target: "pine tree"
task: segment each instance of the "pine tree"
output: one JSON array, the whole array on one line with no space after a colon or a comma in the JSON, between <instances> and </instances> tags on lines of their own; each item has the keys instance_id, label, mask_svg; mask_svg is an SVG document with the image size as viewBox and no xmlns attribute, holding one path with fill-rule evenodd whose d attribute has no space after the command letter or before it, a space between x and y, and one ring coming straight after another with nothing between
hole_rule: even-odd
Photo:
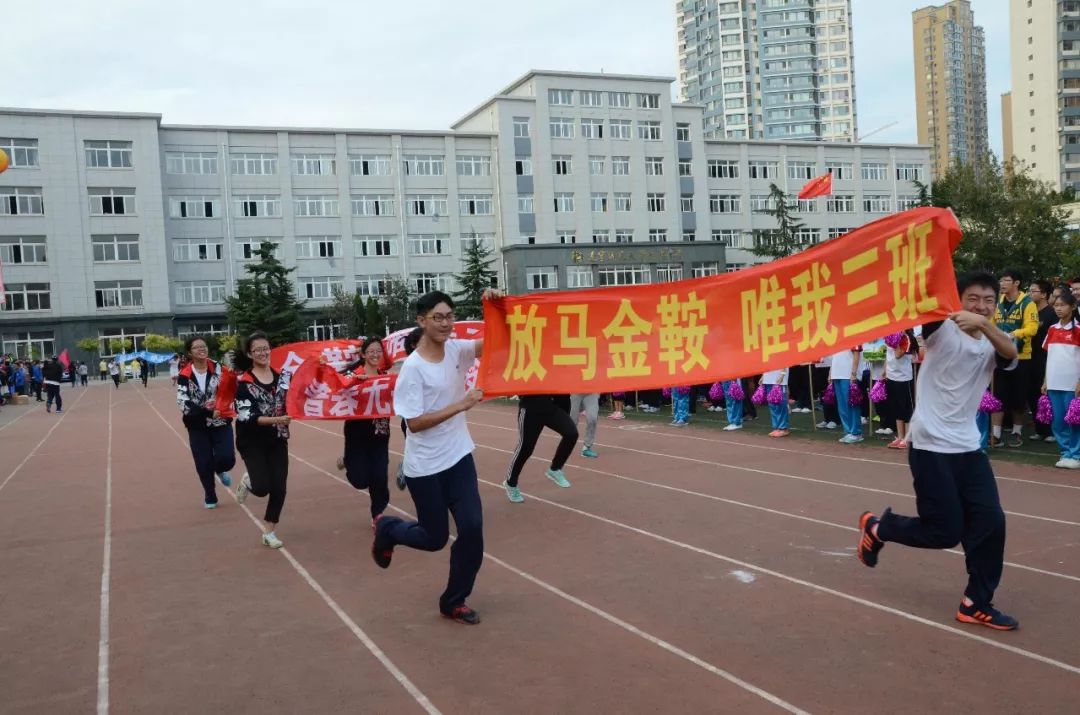
<instances>
[{"instance_id":1,"label":"pine tree","mask_svg":"<svg viewBox=\"0 0 1080 715\"><path fill-rule=\"evenodd\" d=\"M339 287L333 287L331 304L322 311L322 316L334 326L341 326L338 338L353 338L364 335L365 318L363 298L357 294L349 294Z\"/></svg>"},{"instance_id":2,"label":"pine tree","mask_svg":"<svg viewBox=\"0 0 1080 715\"><path fill-rule=\"evenodd\" d=\"M366 306L366 326L371 336L375 336L382 335L386 327L386 319L378 302L373 296L368 298Z\"/></svg>"},{"instance_id":3,"label":"pine tree","mask_svg":"<svg viewBox=\"0 0 1080 715\"><path fill-rule=\"evenodd\" d=\"M265 240L254 253L257 259L246 267L248 276L238 281L236 295L227 298L227 312L230 322L237 334L244 336L260 330L267 334L272 345L302 340L306 332L301 314L305 304L296 297L296 289L289 275L296 269L287 269L274 255L275 244Z\"/></svg>"},{"instance_id":4,"label":"pine tree","mask_svg":"<svg viewBox=\"0 0 1080 715\"><path fill-rule=\"evenodd\" d=\"M348 327L349 331L349 337L367 336L369 334L367 324L367 316L364 298L358 293L354 293L352 297L352 310Z\"/></svg>"},{"instance_id":5,"label":"pine tree","mask_svg":"<svg viewBox=\"0 0 1080 715\"><path fill-rule=\"evenodd\" d=\"M391 278L387 275L387 293L383 296L382 305L388 330L392 332L415 324L414 304L416 297L415 291L406 281L400 278Z\"/></svg>"},{"instance_id":6,"label":"pine tree","mask_svg":"<svg viewBox=\"0 0 1080 715\"><path fill-rule=\"evenodd\" d=\"M490 268L494 252L476 239L474 234L473 241L465 250L462 257L463 272L454 276L460 288L453 295L456 304L455 311L460 319L482 319L482 295L485 289L492 287L496 272Z\"/></svg>"},{"instance_id":7,"label":"pine tree","mask_svg":"<svg viewBox=\"0 0 1080 715\"><path fill-rule=\"evenodd\" d=\"M791 216L791 211L784 193L776 184L770 184L769 208L756 211L773 217L777 220L777 229L754 231L754 247L750 250L754 255L772 258L783 258L799 252L806 247L797 236L804 224Z\"/></svg>"}]
</instances>

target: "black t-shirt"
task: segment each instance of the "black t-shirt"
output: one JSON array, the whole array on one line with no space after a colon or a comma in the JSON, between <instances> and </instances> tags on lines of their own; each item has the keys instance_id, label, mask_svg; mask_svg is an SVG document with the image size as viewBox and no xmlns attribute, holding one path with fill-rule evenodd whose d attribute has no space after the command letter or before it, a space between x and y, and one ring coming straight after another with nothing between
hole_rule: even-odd
<instances>
[{"instance_id":1,"label":"black t-shirt","mask_svg":"<svg viewBox=\"0 0 1080 715\"><path fill-rule=\"evenodd\" d=\"M354 419L345 421L344 430L344 436L347 444L362 445L388 442L390 438L390 423L389 418L377 418L375 419Z\"/></svg>"},{"instance_id":2,"label":"black t-shirt","mask_svg":"<svg viewBox=\"0 0 1080 715\"><path fill-rule=\"evenodd\" d=\"M1048 305L1038 311L1039 328L1032 344L1032 360L1046 361L1046 353L1042 346L1048 332L1050 326L1058 322L1057 315L1052 306Z\"/></svg>"}]
</instances>

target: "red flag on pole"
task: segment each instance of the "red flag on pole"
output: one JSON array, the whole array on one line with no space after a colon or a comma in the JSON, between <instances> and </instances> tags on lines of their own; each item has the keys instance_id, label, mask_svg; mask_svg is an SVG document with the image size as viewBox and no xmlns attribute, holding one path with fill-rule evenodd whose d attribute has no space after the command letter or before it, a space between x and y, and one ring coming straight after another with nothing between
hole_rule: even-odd
<instances>
[{"instance_id":1,"label":"red flag on pole","mask_svg":"<svg viewBox=\"0 0 1080 715\"><path fill-rule=\"evenodd\" d=\"M65 367L65 369L70 369L70 359L69 354L67 349L65 349L59 354L58 359Z\"/></svg>"},{"instance_id":2,"label":"red flag on pole","mask_svg":"<svg viewBox=\"0 0 1080 715\"><path fill-rule=\"evenodd\" d=\"M805 185L798 195L798 199L802 200L831 195L832 191L832 173L827 174L813 178Z\"/></svg>"}]
</instances>

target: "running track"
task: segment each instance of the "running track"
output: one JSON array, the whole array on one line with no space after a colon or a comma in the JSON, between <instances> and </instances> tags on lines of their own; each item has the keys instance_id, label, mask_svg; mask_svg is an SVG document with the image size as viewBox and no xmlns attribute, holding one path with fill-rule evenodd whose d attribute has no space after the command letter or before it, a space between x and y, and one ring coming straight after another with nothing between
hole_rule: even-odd
<instances>
[{"instance_id":1,"label":"running track","mask_svg":"<svg viewBox=\"0 0 1080 715\"><path fill-rule=\"evenodd\" d=\"M287 547L276 553L258 544L262 499L240 507L220 488L221 508L205 512L171 389L160 378L147 391L134 383L65 390L66 413L48 415L37 405L0 425L0 574L0 711L16 713L156 712L701 713L732 712L1074 712L1080 685L1080 627L1072 614L1080 598L1080 478L1053 469L997 465L1009 527L1006 570L998 602L1022 620L1022 631L1002 634L951 620L965 578L960 554L885 548L878 570L864 569L853 556L855 516L864 508L914 510L907 468L891 453L696 429L677 431L631 422L601 424L597 461L574 456L566 471L574 487L561 491L541 476L555 439L545 435L521 481L526 503L512 506L499 486L516 441L514 409L487 403L469 413L485 504L487 557L471 602L484 624L469 628L438 618L435 601L445 581L448 555L398 550L388 573L371 563L367 497L348 486L333 465L342 445L339 423L294 423L289 495L279 532ZM412 500L394 489L392 505L410 512Z\"/></svg>"}]
</instances>

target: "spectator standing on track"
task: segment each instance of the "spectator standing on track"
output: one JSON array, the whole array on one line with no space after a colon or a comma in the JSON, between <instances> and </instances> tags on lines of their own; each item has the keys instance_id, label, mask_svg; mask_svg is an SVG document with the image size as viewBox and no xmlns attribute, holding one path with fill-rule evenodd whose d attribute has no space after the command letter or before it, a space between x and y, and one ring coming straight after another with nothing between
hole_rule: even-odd
<instances>
[{"instance_id":1,"label":"spectator standing on track","mask_svg":"<svg viewBox=\"0 0 1080 715\"><path fill-rule=\"evenodd\" d=\"M779 387L783 394L782 403L774 404L772 400L767 400L773 429L768 436L774 438L781 438L790 435L789 393L788 386L789 369L767 371L762 377L762 382L767 398L774 387Z\"/></svg>"},{"instance_id":2,"label":"spectator standing on track","mask_svg":"<svg viewBox=\"0 0 1080 715\"><path fill-rule=\"evenodd\" d=\"M139 371L144 389L147 385L149 376L149 364L144 358L140 357L136 361L139 367Z\"/></svg>"},{"instance_id":3,"label":"spectator standing on track","mask_svg":"<svg viewBox=\"0 0 1080 715\"><path fill-rule=\"evenodd\" d=\"M40 361L35 359L31 367L31 388L36 397L36 401L40 402L44 401L42 397L43 375L42 367Z\"/></svg>"},{"instance_id":4,"label":"spectator standing on track","mask_svg":"<svg viewBox=\"0 0 1080 715\"><path fill-rule=\"evenodd\" d=\"M287 492L289 425L291 421L285 408L289 377L288 373L279 374L270 367L271 345L265 333L256 332L244 339L241 351L234 358L238 371L235 405L237 413L236 445L248 471L241 477L236 493L237 502L243 505L249 493L259 497L268 497L264 518L265 528L261 543L276 550L284 545L275 533Z\"/></svg>"},{"instance_id":5,"label":"spectator standing on track","mask_svg":"<svg viewBox=\"0 0 1080 715\"><path fill-rule=\"evenodd\" d=\"M51 412L52 405L55 401L57 414L62 412L62 399L60 390L60 386L63 375L63 366L55 354L43 369L43 376L47 394L46 407L46 412Z\"/></svg>"},{"instance_id":6,"label":"spectator standing on track","mask_svg":"<svg viewBox=\"0 0 1080 715\"><path fill-rule=\"evenodd\" d=\"M1061 451L1061 458L1054 466L1066 469L1080 469L1080 426L1067 424L1064 420L1073 397L1080 397L1080 328L1075 319L1075 311L1078 302L1070 293L1055 298L1054 308L1059 320L1057 324L1050 327L1044 343L1047 356L1046 374L1040 391L1050 398L1053 413L1052 430Z\"/></svg>"},{"instance_id":7,"label":"spectator standing on track","mask_svg":"<svg viewBox=\"0 0 1080 715\"><path fill-rule=\"evenodd\" d=\"M895 439L886 446L892 449L904 449L908 447L907 439L908 425L911 420L914 408L914 353L918 354L921 349L913 332L909 330L904 332L899 345L894 348L886 347L885 373L886 389L886 403L889 414L895 422Z\"/></svg>"},{"instance_id":8,"label":"spectator standing on track","mask_svg":"<svg viewBox=\"0 0 1080 715\"><path fill-rule=\"evenodd\" d=\"M864 512L858 522L862 536L857 548L858 558L868 567L876 566L881 548L888 542L929 549L945 549L963 544L969 581L955 617L959 622L983 625L1003 631L1017 628L1017 620L993 608L992 600L1002 574L1006 528L991 462L981 448L975 417L986 385L997 364L1003 369L1015 364L1019 352L1013 338L995 326L992 320L997 300L997 283L990 274L973 274L960 277L958 284L962 310L943 322L925 325L926 356L918 380L916 405L910 431L909 463L913 477L918 517L899 516L887 508L879 520L872 512Z\"/></svg>"},{"instance_id":9,"label":"spectator standing on track","mask_svg":"<svg viewBox=\"0 0 1080 715\"><path fill-rule=\"evenodd\" d=\"M1032 355L1030 363L1031 372L1028 382L1028 409L1032 415L1036 415L1038 402L1045 377L1047 353L1043 346L1047 334L1051 326L1059 321L1052 302L1054 297L1049 281L1033 281L1027 293L1036 306L1039 323L1038 331L1032 343ZM1034 433L1029 438L1034 441L1054 441L1050 426L1033 420Z\"/></svg>"},{"instance_id":10,"label":"spectator standing on track","mask_svg":"<svg viewBox=\"0 0 1080 715\"><path fill-rule=\"evenodd\" d=\"M102 358L99 362L99 381L104 381L107 379L108 369L108 363Z\"/></svg>"},{"instance_id":11,"label":"spectator standing on track","mask_svg":"<svg viewBox=\"0 0 1080 715\"><path fill-rule=\"evenodd\" d=\"M860 359L857 351L849 350L843 350L831 356L830 373L830 379L832 383L836 400L836 407L845 434L838 440L842 443L847 444L860 442L864 440L861 419L861 408L857 406L851 406L849 399L852 384L859 384L856 374Z\"/></svg>"},{"instance_id":12,"label":"spectator standing on track","mask_svg":"<svg viewBox=\"0 0 1080 715\"><path fill-rule=\"evenodd\" d=\"M80 361L78 364L78 374L80 381L81 386L88 386L88 367L85 362Z\"/></svg>"},{"instance_id":13,"label":"spectator standing on track","mask_svg":"<svg viewBox=\"0 0 1080 715\"><path fill-rule=\"evenodd\" d=\"M482 508L473 453L474 446L464 414L483 398L481 390L465 390L465 376L484 347L480 341L452 339L454 303L450 297L436 290L419 297L416 306L417 323L424 331L415 351L404 361L394 392L394 412L407 420L408 436L405 442L405 479L416 508L418 522L382 515L377 519L371 557L380 568L389 568L396 544L433 552L443 549L449 537L448 510L453 516L457 529L457 539L451 548L449 584L438 601L441 615L465 624L479 624L479 615L464 602L471 593L484 556ZM486 289L482 299L502 298L501 291Z\"/></svg>"},{"instance_id":14,"label":"spectator standing on track","mask_svg":"<svg viewBox=\"0 0 1080 715\"><path fill-rule=\"evenodd\" d=\"M198 336L191 336L185 342L185 351L191 358L191 362L178 377L176 402L181 409L183 422L188 432L189 444L198 477L204 490L204 508L213 510L219 504L216 493L215 474L219 475L222 484L228 488L232 482L229 471L236 464L233 440L232 420L221 415L216 408L215 402L223 374L223 367L208 359L208 349L205 340Z\"/></svg>"},{"instance_id":15,"label":"spectator standing on track","mask_svg":"<svg viewBox=\"0 0 1080 715\"><path fill-rule=\"evenodd\" d=\"M1022 431L1027 413L1028 385L1031 367L1032 343L1039 329L1038 313L1035 303L1021 290L1022 276L1017 270L1009 269L1002 272L1000 279L1001 296L994 318L998 328L1007 334L1015 341L1020 360L1014 370L997 370L994 375L994 394L1002 401L1005 411L1010 412L1012 419L1012 430L1007 441L1002 439L1003 412L992 414L992 447L1022 447Z\"/></svg>"},{"instance_id":16,"label":"spectator standing on track","mask_svg":"<svg viewBox=\"0 0 1080 715\"><path fill-rule=\"evenodd\" d=\"M178 355L174 354L172 358L168 361L170 378L174 386L176 385L180 368L180 359Z\"/></svg>"},{"instance_id":17,"label":"spectator standing on track","mask_svg":"<svg viewBox=\"0 0 1080 715\"><path fill-rule=\"evenodd\" d=\"M344 422L344 466L349 483L358 490L368 489L370 500L370 511L373 529L378 518L388 506L390 499L388 482L390 425L390 418L351 419ZM361 345L362 364L356 372L372 377L387 373L382 368L384 353L381 341L377 338L369 337Z\"/></svg>"},{"instance_id":18,"label":"spectator standing on track","mask_svg":"<svg viewBox=\"0 0 1080 715\"><path fill-rule=\"evenodd\" d=\"M522 503L524 499L518 487L520 473L531 456L542 431L546 427L559 434L561 438L545 476L559 487L567 488L571 486L562 470L573 450L578 438L578 433L574 420L570 418L571 400L569 395L546 394L542 395L522 395L519 401L517 424L519 436L503 485L510 503Z\"/></svg>"},{"instance_id":19,"label":"spectator standing on track","mask_svg":"<svg viewBox=\"0 0 1080 715\"><path fill-rule=\"evenodd\" d=\"M743 429L743 409L744 405L742 399L736 399L731 396L732 388L737 384L740 390L742 389L741 380L732 380L722 382L724 394L726 414L728 424L722 429L725 431L735 431Z\"/></svg>"},{"instance_id":20,"label":"spectator standing on track","mask_svg":"<svg viewBox=\"0 0 1080 715\"><path fill-rule=\"evenodd\" d=\"M576 425L582 413L585 415L586 427L582 456L595 459L598 455L593 448L597 427L599 408L599 393L577 393L571 395L570 415Z\"/></svg>"}]
</instances>

